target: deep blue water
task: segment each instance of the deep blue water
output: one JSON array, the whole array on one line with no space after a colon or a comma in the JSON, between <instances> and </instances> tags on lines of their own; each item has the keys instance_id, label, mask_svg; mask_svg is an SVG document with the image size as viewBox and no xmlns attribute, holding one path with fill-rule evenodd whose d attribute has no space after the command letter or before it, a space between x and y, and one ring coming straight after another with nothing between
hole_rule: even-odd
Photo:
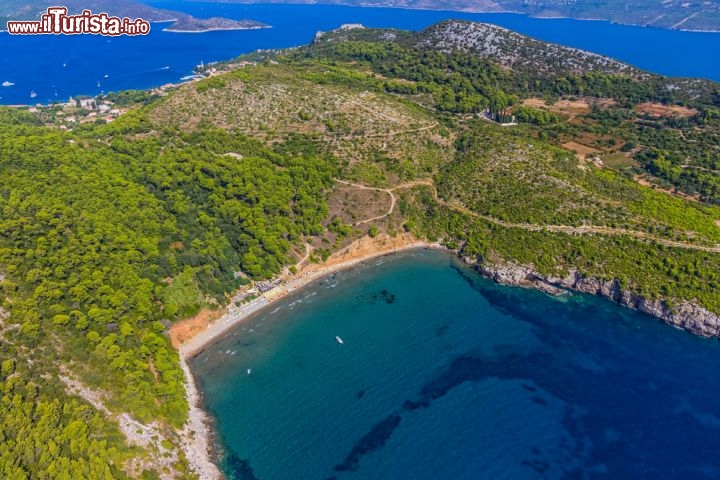
<instances>
[{"instance_id":1,"label":"deep blue water","mask_svg":"<svg viewBox=\"0 0 720 480\"><path fill-rule=\"evenodd\" d=\"M162 32L163 25L155 24L147 37L106 38L89 35L75 36L14 36L0 32L0 51L4 52L0 66L0 82L9 81L16 84L11 87L0 87L0 104L21 104L64 100L73 95L152 87L176 81L192 72L193 67L201 62L224 60L261 48L283 48L309 43L316 31L333 29L344 23L360 23L374 27L390 27L418 30L444 19L459 18L495 23L538 38L609 55L651 71L669 75L720 79L720 64L715 59L720 47L720 34L684 32L616 25L607 22L560 19L537 19L511 14L472 14L442 11L430 11L315 5L233 5L174 1L154 1L156 6L189 12L199 17L222 16L239 19L248 18L271 24L274 28L260 31L236 31L189 34ZM30 98L30 91L38 93L35 99Z\"/></svg>"},{"instance_id":2,"label":"deep blue water","mask_svg":"<svg viewBox=\"0 0 720 480\"><path fill-rule=\"evenodd\" d=\"M720 479L720 342L702 339L596 297L580 295L552 298L536 291L498 286L474 274L442 252L417 250L369 262L366 266L332 276L273 306L194 359L193 366L226 453L224 468L230 479L469 479Z\"/></svg>"}]
</instances>

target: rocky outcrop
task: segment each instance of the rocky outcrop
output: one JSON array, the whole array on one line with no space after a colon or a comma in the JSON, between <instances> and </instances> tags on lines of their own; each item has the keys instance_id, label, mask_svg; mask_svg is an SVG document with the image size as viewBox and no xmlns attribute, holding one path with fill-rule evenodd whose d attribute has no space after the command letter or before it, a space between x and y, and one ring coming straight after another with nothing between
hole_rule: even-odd
<instances>
[{"instance_id":1,"label":"rocky outcrop","mask_svg":"<svg viewBox=\"0 0 720 480\"><path fill-rule=\"evenodd\" d=\"M459 51L475 55L481 58L488 59L515 70L529 71L535 74L555 74L559 72L573 72L577 73L598 72L628 75L638 77L643 75L640 71L626 64L604 56L574 48L537 40L502 27L490 24L458 20L448 20L429 27L418 34L413 42L420 48L438 50L446 53Z\"/></svg>"},{"instance_id":2,"label":"rocky outcrop","mask_svg":"<svg viewBox=\"0 0 720 480\"><path fill-rule=\"evenodd\" d=\"M666 300L645 298L621 287L617 280L606 280L595 277L586 276L577 271L571 271L563 277L545 276L536 272L532 266L508 263L502 264L479 263L469 258L465 258L466 263L474 264L479 272L500 284L537 288L551 294L557 294L568 290L602 296L619 304L653 316L662 320L669 324L702 336L720 338L720 316L691 301L682 301L670 306Z\"/></svg>"}]
</instances>

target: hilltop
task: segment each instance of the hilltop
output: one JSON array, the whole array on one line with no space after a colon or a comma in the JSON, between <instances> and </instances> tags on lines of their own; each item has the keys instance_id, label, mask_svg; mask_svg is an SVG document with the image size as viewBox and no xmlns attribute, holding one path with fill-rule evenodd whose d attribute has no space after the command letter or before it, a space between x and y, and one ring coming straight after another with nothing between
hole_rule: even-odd
<instances>
[{"instance_id":1,"label":"hilltop","mask_svg":"<svg viewBox=\"0 0 720 480\"><path fill-rule=\"evenodd\" d=\"M579 73L598 72L627 75L637 77L639 72L628 65L607 57L581 50L541 41L532 38L492 24L453 20L439 23L419 33L412 43L420 49L431 49L449 53L460 51L494 61L506 68L544 74L554 71L561 71Z\"/></svg>"},{"instance_id":2,"label":"hilltop","mask_svg":"<svg viewBox=\"0 0 720 480\"><path fill-rule=\"evenodd\" d=\"M643 74L638 69L616 60L587 51L542 41L530 37L493 24L458 20L447 20L431 26L417 33L404 32L390 29L369 29L350 26L316 36L314 45L320 47L324 44L343 42L366 41L394 42L423 51L434 50L445 53L461 52L491 61L505 68L544 76L556 72L579 73L600 72L610 74L620 74L637 77Z\"/></svg>"},{"instance_id":3,"label":"hilltop","mask_svg":"<svg viewBox=\"0 0 720 480\"><path fill-rule=\"evenodd\" d=\"M0 433L0 456L8 478L36 478L45 474L75 478L192 478L196 455L186 448L199 426L188 422L188 395L183 369L167 332L175 322L246 299L253 282L278 282L307 264L318 264L357 241L376 238L439 243L498 282L535 287L554 294L568 290L598 294L701 335L720 337L720 100L718 84L653 75L596 55L541 43L496 27L448 21L421 32L364 29L356 25L319 35L311 45L290 50L260 52L199 71L205 78L151 94L114 95L129 111L112 121L68 122L60 105L38 110L0 108L0 321ZM538 53L549 57L545 65L533 63Z\"/></svg>"},{"instance_id":4,"label":"hilltop","mask_svg":"<svg viewBox=\"0 0 720 480\"><path fill-rule=\"evenodd\" d=\"M318 32L312 44L314 51L321 51L324 47L343 42L353 43L358 42L388 43L424 52L437 51L446 54L462 53L502 67L524 77L543 78L555 83L562 77L574 82L574 77L583 76L590 77L595 74L616 76L651 86L654 94L663 96L664 101L697 100L712 104L712 97L716 92L716 83L708 80L668 77L644 71L612 58L587 51L539 40L493 24L453 19L443 21L417 32L411 32L392 29L373 29L358 25L348 25L329 32Z\"/></svg>"}]
</instances>

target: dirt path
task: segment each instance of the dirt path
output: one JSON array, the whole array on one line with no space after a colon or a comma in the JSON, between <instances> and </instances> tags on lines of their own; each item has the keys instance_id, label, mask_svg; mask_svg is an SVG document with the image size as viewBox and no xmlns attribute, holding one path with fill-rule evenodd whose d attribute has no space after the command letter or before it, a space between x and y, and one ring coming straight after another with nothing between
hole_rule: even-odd
<instances>
[{"instance_id":1,"label":"dirt path","mask_svg":"<svg viewBox=\"0 0 720 480\"><path fill-rule=\"evenodd\" d=\"M308 259L312 251L312 249L311 245L307 242L305 242L305 253L304 257L299 260L296 264L296 268L300 268L303 263Z\"/></svg>"},{"instance_id":2,"label":"dirt path","mask_svg":"<svg viewBox=\"0 0 720 480\"><path fill-rule=\"evenodd\" d=\"M399 135L410 133L416 133L436 129L438 124L428 125L429 126L420 127L412 129L391 131L382 133L366 134L361 137L365 138L382 138L395 137ZM345 135L343 136L335 137L336 139L347 140L353 140L359 137L356 135Z\"/></svg>"},{"instance_id":3,"label":"dirt path","mask_svg":"<svg viewBox=\"0 0 720 480\"><path fill-rule=\"evenodd\" d=\"M356 225L380 219L389 215L393 211L396 201L393 191L420 185L430 186L432 193L433 199L439 204L451 209L489 222L507 228L518 228L530 231L542 231L572 234L587 234L620 235L651 241L664 246L716 253L720 253L720 246L704 246L691 243L659 238L645 232L613 227L586 225L582 226L548 225L509 222L475 212L461 205L443 200L438 196L437 189L433 181L429 180L419 180L407 183L388 189L370 187L336 179L337 182L352 186L357 188L381 191L388 193L391 197L391 206L387 214L357 223Z\"/></svg>"},{"instance_id":4,"label":"dirt path","mask_svg":"<svg viewBox=\"0 0 720 480\"><path fill-rule=\"evenodd\" d=\"M389 189L385 189L376 187L371 187L342 180L338 179L335 179L336 182L356 188L366 190L371 190L383 192L388 194L390 198L390 205L388 210L385 214L357 222L352 225L356 226L382 219L390 215L394 210L397 200L393 192L396 190L408 188L419 185L425 185L433 187L434 183L430 180L418 180L406 183Z\"/></svg>"},{"instance_id":5,"label":"dirt path","mask_svg":"<svg viewBox=\"0 0 720 480\"><path fill-rule=\"evenodd\" d=\"M368 219L360 221L354 223L353 226L356 226L382 219L388 216L393 212L396 203L396 199L391 189L385 189L373 187L370 187L346 181L335 179L336 182L356 188L364 190L370 190L383 192L389 195L390 199L390 205L387 213Z\"/></svg>"}]
</instances>

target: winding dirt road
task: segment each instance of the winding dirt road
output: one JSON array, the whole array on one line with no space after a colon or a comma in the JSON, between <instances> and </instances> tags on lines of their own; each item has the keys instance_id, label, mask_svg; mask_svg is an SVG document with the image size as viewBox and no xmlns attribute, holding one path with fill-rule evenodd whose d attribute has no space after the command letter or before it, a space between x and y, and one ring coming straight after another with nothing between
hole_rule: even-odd
<instances>
[{"instance_id":1,"label":"winding dirt road","mask_svg":"<svg viewBox=\"0 0 720 480\"><path fill-rule=\"evenodd\" d=\"M586 234L621 235L654 242L663 246L715 253L720 253L720 246L707 246L656 237L645 232L613 227L588 225L578 226L556 225L547 225L509 222L475 212L461 205L443 200L438 195L436 186L432 180L418 180L399 185L388 189L367 186L337 179L336 182L361 189L381 191L386 193L390 196L391 202L388 212L383 215L354 223L358 225L385 218L392 213L397 202L394 191L421 185L430 187L433 198L437 203L451 209L486 221L507 228L518 228L530 231L542 231L572 234Z\"/></svg>"}]
</instances>

